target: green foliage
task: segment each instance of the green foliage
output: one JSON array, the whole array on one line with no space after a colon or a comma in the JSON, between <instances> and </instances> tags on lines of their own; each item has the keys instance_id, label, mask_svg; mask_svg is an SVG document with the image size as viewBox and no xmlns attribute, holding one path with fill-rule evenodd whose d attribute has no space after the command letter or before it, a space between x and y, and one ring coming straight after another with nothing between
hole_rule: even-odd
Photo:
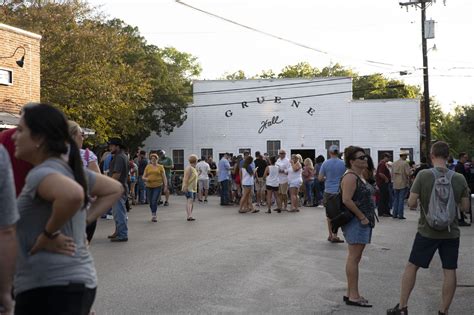
<instances>
[{"instance_id":1,"label":"green foliage","mask_svg":"<svg viewBox=\"0 0 474 315\"><path fill-rule=\"evenodd\" d=\"M250 78L257 79L292 78L338 77L353 77L353 98L358 99L362 98L367 99L400 98L418 98L421 96L419 86L405 85L402 81L387 78L380 74L374 74L366 76L360 76L350 68L346 68L338 63L329 65L321 69L312 66L307 62L301 62L294 65L286 65L277 75L271 69L264 71ZM220 79L235 80L247 78L244 71L240 70L232 74L226 74Z\"/></svg>"},{"instance_id":2,"label":"green foliage","mask_svg":"<svg viewBox=\"0 0 474 315\"><path fill-rule=\"evenodd\" d=\"M453 113L444 114L438 102L430 101L430 107L431 127L433 140L441 140L447 142L450 146L452 155L456 158L460 152L468 152L469 156L474 156L474 105L457 106Z\"/></svg>"},{"instance_id":3,"label":"green foliage","mask_svg":"<svg viewBox=\"0 0 474 315\"><path fill-rule=\"evenodd\" d=\"M87 3L78 0L62 1L16 1L3 1L0 19L4 23L41 34L41 89L42 101L56 105L66 113L70 119L77 121L82 126L96 130L95 144L101 143L113 136L118 136L133 147L139 146L151 133L169 132L184 122L187 104L192 101L192 79L200 74L201 69L195 57L170 47L161 49L148 44L136 27L132 27L117 19L105 20L98 11L90 7Z\"/></svg>"}]
</instances>

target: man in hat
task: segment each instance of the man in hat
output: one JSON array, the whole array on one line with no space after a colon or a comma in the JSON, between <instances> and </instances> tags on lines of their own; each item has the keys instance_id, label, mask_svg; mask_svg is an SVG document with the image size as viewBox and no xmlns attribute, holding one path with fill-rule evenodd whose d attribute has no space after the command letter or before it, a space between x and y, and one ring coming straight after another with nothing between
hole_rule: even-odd
<instances>
[{"instance_id":1,"label":"man in hat","mask_svg":"<svg viewBox=\"0 0 474 315\"><path fill-rule=\"evenodd\" d=\"M329 214L327 210L327 200L333 195L339 193L339 187L341 179L344 174L346 170L345 163L340 159L339 154L339 147L333 144L329 148L329 154L330 158L322 163L318 177L319 181L325 183L325 188L323 196L323 203L326 208L326 212L328 229L328 241L332 243L343 243L344 241L340 239L337 235L337 230L333 232L331 221L329 218Z\"/></svg>"},{"instance_id":2,"label":"man in hat","mask_svg":"<svg viewBox=\"0 0 474 315\"><path fill-rule=\"evenodd\" d=\"M392 177L394 193L393 212L392 214L393 218L405 219L404 214L404 203L407 193L408 193L409 181L411 170L409 165L407 159L409 152L405 150L401 150L399 156L400 156L399 160L395 161L392 166Z\"/></svg>"},{"instance_id":3,"label":"man in hat","mask_svg":"<svg viewBox=\"0 0 474 315\"><path fill-rule=\"evenodd\" d=\"M113 205L112 210L116 228L115 232L111 235L109 237L112 242L124 242L128 241L128 233L127 218L126 203L128 196L128 190L127 181L129 170L129 163L127 155L123 152L124 146L120 138L112 138L108 143L110 151L113 157L109 167L109 176L120 182L124 188L124 193L120 199Z\"/></svg>"}]
</instances>

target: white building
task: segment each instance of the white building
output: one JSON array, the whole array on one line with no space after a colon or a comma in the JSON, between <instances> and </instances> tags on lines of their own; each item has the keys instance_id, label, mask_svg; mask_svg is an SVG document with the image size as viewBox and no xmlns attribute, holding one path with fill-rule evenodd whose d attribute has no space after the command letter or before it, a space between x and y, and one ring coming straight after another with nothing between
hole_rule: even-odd
<instances>
[{"instance_id":1,"label":"white building","mask_svg":"<svg viewBox=\"0 0 474 315\"><path fill-rule=\"evenodd\" d=\"M275 156L279 148L284 148L290 153L300 153L304 157L327 156L327 150L331 144L338 144L342 150L349 145L363 146L377 164L382 153L389 152L396 158L401 150L410 150L410 160L418 161L420 153L420 107L417 99L352 100L352 79L347 77L332 77L311 79L240 80L236 81L222 80L194 81L194 104L187 109L187 119L181 127L176 129L169 135L158 136L153 134L146 141L146 150L163 149L172 157L178 169L187 163L187 156L194 153L200 156L211 156L217 161L224 152L237 154L249 149L252 155L257 151Z\"/></svg>"}]
</instances>

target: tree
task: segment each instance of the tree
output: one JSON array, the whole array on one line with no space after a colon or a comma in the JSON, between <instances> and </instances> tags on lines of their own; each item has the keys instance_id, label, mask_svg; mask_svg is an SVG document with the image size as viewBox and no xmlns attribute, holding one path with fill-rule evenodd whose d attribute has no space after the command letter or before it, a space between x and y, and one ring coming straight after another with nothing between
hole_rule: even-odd
<instances>
[{"instance_id":1,"label":"tree","mask_svg":"<svg viewBox=\"0 0 474 315\"><path fill-rule=\"evenodd\" d=\"M96 143L102 142L113 136L119 136L132 146L138 146L152 132L169 132L182 124L185 118L185 109L192 99L191 80L200 73L201 69L195 57L172 48L159 48L148 44L136 27L132 27L117 19L105 20L98 11L90 7L87 3L78 0L54 1L17 1L3 1L0 19L4 22L42 35L41 48L42 55L41 88L42 101L58 106L73 120L86 127L96 130L97 134Z\"/></svg>"}]
</instances>

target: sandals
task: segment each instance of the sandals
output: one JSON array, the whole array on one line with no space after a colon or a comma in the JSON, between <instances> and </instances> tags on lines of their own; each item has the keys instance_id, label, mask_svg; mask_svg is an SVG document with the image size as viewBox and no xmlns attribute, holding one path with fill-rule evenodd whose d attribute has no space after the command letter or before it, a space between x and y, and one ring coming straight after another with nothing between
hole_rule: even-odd
<instances>
[{"instance_id":1,"label":"sandals","mask_svg":"<svg viewBox=\"0 0 474 315\"><path fill-rule=\"evenodd\" d=\"M195 221L196 219L192 217L189 217L188 219L187 217L187 221Z\"/></svg>"},{"instance_id":2,"label":"sandals","mask_svg":"<svg viewBox=\"0 0 474 315\"><path fill-rule=\"evenodd\" d=\"M268 209L265 213L269 214L273 213L271 211L271 209Z\"/></svg>"},{"instance_id":3,"label":"sandals","mask_svg":"<svg viewBox=\"0 0 474 315\"><path fill-rule=\"evenodd\" d=\"M156 224L157 220L157 217L156 216L152 216L151 222L155 222Z\"/></svg>"},{"instance_id":4,"label":"sandals","mask_svg":"<svg viewBox=\"0 0 474 315\"><path fill-rule=\"evenodd\" d=\"M328 238L327 240L332 243L344 243L344 240L342 240L338 237L337 236L333 238L329 237Z\"/></svg>"},{"instance_id":5,"label":"sandals","mask_svg":"<svg viewBox=\"0 0 474 315\"><path fill-rule=\"evenodd\" d=\"M345 301L346 305L353 306L361 307L370 308L373 306L367 302L369 301L361 297L356 301L353 301L349 299L349 298Z\"/></svg>"},{"instance_id":6,"label":"sandals","mask_svg":"<svg viewBox=\"0 0 474 315\"><path fill-rule=\"evenodd\" d=\"M257 213L261 210L257 209L253 209L255 210L251 211L251 213Z\"/></svg>"}]
</instances>

